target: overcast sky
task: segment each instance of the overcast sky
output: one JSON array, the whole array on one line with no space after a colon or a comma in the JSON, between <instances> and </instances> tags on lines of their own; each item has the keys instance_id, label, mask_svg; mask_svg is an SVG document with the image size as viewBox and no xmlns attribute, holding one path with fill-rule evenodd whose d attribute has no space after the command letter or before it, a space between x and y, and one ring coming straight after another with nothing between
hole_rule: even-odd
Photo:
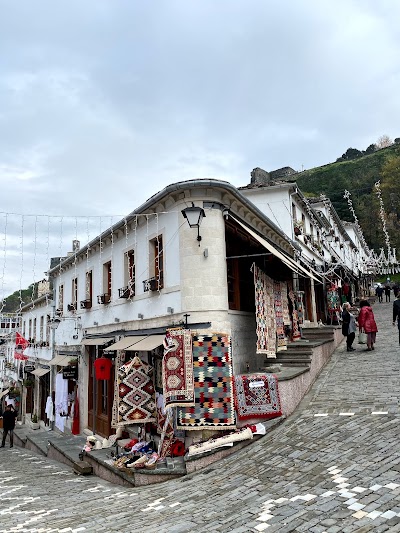
<instances>
[{"instance_id":1,"label":"overcast sky","mask_svg":"<svg viewBox=\"0 0 400 533\"><path fill-rule=\"evenodd\" d=\"M269 171L288 165L298 170L332 162L349 147L364 149L384 133L392 138L400 136L400 31L400 3L396 0L288 0L164 0L160 1L126 0L0 0L0 212L5 213L73 216L124 216L171 182L195 178L222 178L238 186L248 184L252 168L259 166ZM0 260L0 295L28 279L25 273L7 276L15 256L21 256L21 217L1 215L0 256L8 255L7 268ZM37 252L39 271L49 249L49 245ZM27 218L23 223L33 231L35 218ZM38 225L36 230L46 242L47 231ZM59 231L57 219L50 219L52 229ZM7 221L7 243L3 232Z\"/></svg>"}]
</instances>

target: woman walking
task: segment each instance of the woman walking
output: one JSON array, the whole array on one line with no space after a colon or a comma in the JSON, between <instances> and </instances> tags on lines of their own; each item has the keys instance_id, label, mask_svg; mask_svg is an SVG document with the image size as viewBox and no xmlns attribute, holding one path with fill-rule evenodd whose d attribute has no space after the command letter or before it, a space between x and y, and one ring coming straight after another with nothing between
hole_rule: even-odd
<instances>
[{"instance_id":1,"label":"woman walking","mask_svg":"<svg viewBox=\"0 0 400 533\"><path fill-rule=\"evenodd\" d=\"M356 327L356 320L354 315L350 311L351 306L349 302L345 302L343 305L342 320L342 332L345 337L346 335L347 352L355 351L355 348L352 347L355 337Z\"/></svg>"},{"instance_id":2,"label":"woman walking","mask_svg":"<svg viewBox=\"0 0 400 533\"><path fill-rule=\"evenodd\" d=\"M359 331L367 333L367 351L374 350L374 346L376 339L377 327L372 309L368 301L362 300L360 303L360 312L358 317Z\"/></svg>"}]
</instances>

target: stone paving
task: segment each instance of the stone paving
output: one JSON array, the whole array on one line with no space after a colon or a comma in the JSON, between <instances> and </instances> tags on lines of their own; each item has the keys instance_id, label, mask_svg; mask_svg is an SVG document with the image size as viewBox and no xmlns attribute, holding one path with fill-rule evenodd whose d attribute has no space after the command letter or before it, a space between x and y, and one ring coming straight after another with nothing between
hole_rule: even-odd
<instances>
[{"instance_id":1,"label":"stone paving","mask_svg":"<svg viewBox=\"0 0 400 533\"><path fill-rule=\"evenodd\" d=\"M123 488L112 485L95 477L78 477L63 465L18 448L0 450L0 532L44 531L111 531L152 533L217 532L239 533L263 531L327 533L400 532L400 491L399 398L400 348L398 344L398 330L391 325L392 303L374 305L379 330L375 352L366 352L364 346L355 344L356 352L346 353L343 343L336 351L311 390L291 417L256 443L199 473L152 487Z\"/></svg>"}]
</instances>

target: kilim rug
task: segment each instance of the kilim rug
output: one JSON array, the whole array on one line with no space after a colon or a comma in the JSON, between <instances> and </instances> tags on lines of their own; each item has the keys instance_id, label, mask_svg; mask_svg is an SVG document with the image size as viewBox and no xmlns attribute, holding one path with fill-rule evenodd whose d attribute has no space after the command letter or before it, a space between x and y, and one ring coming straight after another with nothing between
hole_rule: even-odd
<instances>
[{"instance_id":1,"label":"kilim rug","mask_svg":"<svg viewBox=\"0 0 400 533\"><path fill-rule=\"evenodd\" d=\"M118 418L119 420L118 411L118 406L119 402L118 389L119 382L118 381L118 372L115 372L114 395L112 410L112 415L111 428L118 428ZM121 368L122 364L125 359L125 351L119 351L118 349L117 354L115 361L115 368Z\"/></svg>"},{"instance_id":2,"label":"kilim rug","mask_svg":"<svg viewBox=\"0 0 400 533\"><path fill-rule=\"evenodd\" d=\"M165 348L162 367L163 389L164 402L166 407L174 407L190 405L194 405L194 388L193 367L192 344L191 334L190 330L180 329L167 331L164 347Z\"/></svg>"},{"instance_id":3,"label":"kilim rug","mask_svg":"<svg viewBox=\"0 0 400 533\"><path fill-rule=\"evenodd\" d=\"M267 310L267 317L268 339L268 348L266 354L268 358L276 358L276 323L275 308L274 287L274 283L272 279L268 276L266 276L266 284L268 301Z\"/></svg>"},{"instance_id":4,"label":"kilim rug","mask_svg":"<svg viewBox=\"0 0 400 533\"><path fill-rule=\"evenodd\" d=\"M156 409L153 379L153 367L143 362L136 356L133 360L120 367L118 371L118 394L117 398L118 408L118 425L130 425L128 424L151 422L156 421Z\"/></svg>"},{"instance_id":5,"label":"kilim rug","mask_svg":"<svg viewBox=\"0 0 400 533\"><path fill-rule=\"evenodd\" d=\"M289 292L289 297L291 301L292 305L292 339L293 341L297 341L301 339L301 336L299 328L298 319L298 314L296 308L296 299L294 293L292 289L290 289Z\"/></svg>"},{"instance_id":6,"label":"kilim rug","mask_svg":"<svg viewBox=\"0 0 400 533\"><path fill-rule=\"evenodd\" d=\"M265 418L272 418L282 415L278 387L278 382L276 376L272 374L254 374L250 375L239 375L235 376L235 390L238 419Z\"/></svg>"},{"instance_id":7,"label":"kilim rug","mask_svg":"<svg viewBox=\"0 0 400 533\"><path fill-rule=\"evenodd\" d=\"M276 326L277 348L277 352L287 350L287 342L284 331L283 308L281 286L281 282L274 282L274 297L275 319Z\"/></svg>"},{"instance_id":8,"label":"kilim rug","mask_svg":"<svg viewBox=\"0 0 400 533\"><path fill-rule=\"evenodd\" d=\"M285 282L281 282L281 291L282 303L283 321L284 325L286 325L290 326L291 324L288 301L288 290L287 283Z\"/></svg>"},{"instance_id":9,"label":"kilim rug","mask_svg":"<svg viewBox=\"0 0 400 533\"><path fill-rule=\"evenodd\" d=\"M255 291L256 323L256 333L257 337L256 350L256 354L267 354L267 357L275 357L275 341L274 320L272 320L273 306L273 300L272 303L272 307L271 309L272 285L272 281L257 265L253 264L253 268Z\"/></svg>"},{"instance_id":10,"label":"kilim rug","mask_svg":"<svg viewBox=\"0 0 400 533\"><path fill-rule=\"evenodd\" d=\"M193 361L195 405L191 407L177 407L177 428L187 430L202 430L208 427L223 430L235 428L235 420L231 347L230 337L223 334L214 334L210 335L193 336Z\"/></svg>"}]
</instances>

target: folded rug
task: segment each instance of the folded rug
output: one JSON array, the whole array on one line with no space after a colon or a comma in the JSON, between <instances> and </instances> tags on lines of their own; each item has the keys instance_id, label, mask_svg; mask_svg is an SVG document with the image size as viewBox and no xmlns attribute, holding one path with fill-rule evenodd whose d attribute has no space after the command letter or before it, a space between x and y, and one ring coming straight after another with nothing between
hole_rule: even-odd
<instances>
[{"instance_id":1,"label":"folded rug","mask_svg":"<svg viewBox=\"0 0 400 533\"><path fill-rule=\"evenodd\" d=\"M273 374L253 374L249 375L239 375L235 376L235 390L238 419L265 418L272 418L282 415L278 387L278 382L277 377Z\"/></svg>"}]
</instances>

